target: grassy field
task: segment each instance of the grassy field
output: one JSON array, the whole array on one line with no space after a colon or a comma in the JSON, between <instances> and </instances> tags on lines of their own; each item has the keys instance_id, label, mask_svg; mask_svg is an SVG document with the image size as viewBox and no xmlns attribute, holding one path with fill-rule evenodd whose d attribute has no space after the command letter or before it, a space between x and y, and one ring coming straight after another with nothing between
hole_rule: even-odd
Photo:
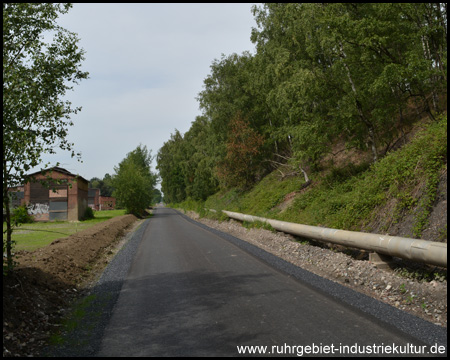
<instances>
[{"instance_id":1,"label":"grassy field","mask_svg":"<svg viewBox=\"0 0 450 360\"><path fill-rule=\"evenodd\" d=\"M118 216L125 214L125 210L109 210L94 212L95 216L94 219L77 222L62 221L50 222L37 222L30 224L24 224L17 228L13 231L12 239L16 242L15 249L16 251L23 250L32 251L42 247L46 246L56 239L67 237L75 233L86 229L94 225L112 218ZM3 223L3 239L6 239L6 223Z\"/></svg>"}]
</instances>

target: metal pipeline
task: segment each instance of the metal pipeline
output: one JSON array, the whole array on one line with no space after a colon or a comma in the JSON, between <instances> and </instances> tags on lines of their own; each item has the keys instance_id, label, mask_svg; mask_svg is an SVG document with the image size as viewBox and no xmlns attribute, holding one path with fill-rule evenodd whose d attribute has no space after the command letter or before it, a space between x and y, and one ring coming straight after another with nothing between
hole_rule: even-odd
<instances>
[{"instance_id":1,"label":"metal pipeline","mask_svg":"<svg viewBox=\"0 0 450 360\"><path fill-rule=\"evenodd\" d=\"M222 210L228 217L238 220L252 222L258 221L270 224L275 229L287 233L313 239L371 251L378 253L443 267L447 268L447 244L429 241L386 235L350 231L318 227L287 222L270 219L244 214Z\"/></svg>"}]
</instances>

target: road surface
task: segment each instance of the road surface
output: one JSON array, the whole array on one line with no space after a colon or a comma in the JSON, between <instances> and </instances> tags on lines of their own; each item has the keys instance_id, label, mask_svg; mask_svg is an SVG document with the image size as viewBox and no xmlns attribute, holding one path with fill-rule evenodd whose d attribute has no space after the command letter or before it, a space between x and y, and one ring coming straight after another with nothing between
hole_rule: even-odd
<instances>
[{"instance_id":1,"label":"road surface","mask_svg":"<svg viewBox=\"0 0 450 360\"><path fill-rule=\"evenodd\" d=\"M249 351L258 351L256 355L306 355L305 351L317 351L319 356L342 356L341 351L352 351L358 346L360 350L379 354L388 346L393 346L392 351L430 349L429 345L368 314L345 303L328 294L277 269L215 233L187 219L172 209L158 208L148 224L122 287L111 317L103 333L97 356L229 356L250 355Z\"/></svg>"}]
</instances>

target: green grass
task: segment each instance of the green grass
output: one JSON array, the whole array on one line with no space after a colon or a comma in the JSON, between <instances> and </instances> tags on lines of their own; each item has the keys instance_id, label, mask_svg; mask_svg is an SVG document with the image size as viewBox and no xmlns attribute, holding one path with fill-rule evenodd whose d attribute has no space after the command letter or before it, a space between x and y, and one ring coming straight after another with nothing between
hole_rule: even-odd
<instances>
[{"instance_id":1,"label":"green grass","mask_svg":"<svg viewBox=\"0 0 450 360\"><path fill-rule=\"evenodd\" d=\"M87 229L92 226L117 216L124 215L126 210L107 210L94 212L95 216L93 219L77 222L64 221L46 222L37 222L29 224L24 224L15 229L12 235L12 240L15 241L15 245L14 249L17 251L21 250L32 251L48 245L54 240L67 237L77 232ZM3 239L6 240L6 223L3 223Z\"/></svg>"},{"instance_id":2,"label":"green grass","mask_svg":"<svg viewBox=\"0 0 450 360\"><path fill-rule=\"evenodd\" d=\"M277 172L273 172L264 178L249 191L243 192L236 189L232 189L228 191L218 193L208 198L204 207L219 210L226 210L246 213L258 216L266 216L277 211L275 207L282 202L287 194L299 190L305 179L298 177L293 177L280 181Z\"/></svg>"},{"instance_id":3,"label":"green grass","mask_svg":"<svg viewBox=\"0 0 450 360\"><path fill-rule=\"evenodd\" d=\"M297 197L292 207L281 216L284 220L314 225L319 224L329 227L353 230L358 228L369 221L377 208L381 208L389 199L397 203L394 213L403 214L413 211L415 220L414 235L420 237L421 233L427 224L427 220L436 197L440 174L447 162L447 119L445 115L439 122L431 123L408 144L396 152L392 152L364 171L355 171L355 175L346 177L331 178L330 181L323 181L304 195ZM384 214L387 218L396 214ZM421 187L423 191L414 191Z\"/></svg>"},{"instance_id":4,"label":"green grass","mask_svg":"<svg viewBox=\"0 0 450 360\"><path fill-rule=\"evenodd\" d=\"M78 339L71 338L68 334L72 333L76 330L82 328L86 331L92 332L94 325L90 324L89 326L83 325L86 323L85 319L87 314L87 310L98 297L93 294L83 298L73 305L69 314L61 321L62 329L52 334L49 339L50 344L60 346L66 343L68 345L75 346L84 344L85 340L80 344ZM90 312L89 314L91 322L93 317L97 319L100 317L101 313L94 313Z\"/></svg>"}]
</instances>

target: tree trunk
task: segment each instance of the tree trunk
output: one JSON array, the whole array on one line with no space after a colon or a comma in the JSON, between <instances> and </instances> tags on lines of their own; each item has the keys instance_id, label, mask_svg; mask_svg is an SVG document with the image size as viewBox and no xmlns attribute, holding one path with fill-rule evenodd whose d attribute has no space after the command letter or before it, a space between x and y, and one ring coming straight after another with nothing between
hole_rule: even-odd
<instances>
[{"instance_id":1,"label":"tree trunk","mask_svg":"<svg viewBox=\"0 0 450 360\"><path fill-rule=\"evenodd\" d=\"M278 143L277 140L274 140L275 148L275 153L278 153L279 151L278 147ZM271 130L271 133L272 131L273 126L271 121L269 117L269 122ZM271 134L270 136L272 137L272 133Z\"/></svg>"},{"instance_id":2,"label":"tree trunk","mask_svg":"<svg viewBox=\"0 0 450 360\"><path fill-rule=\"evenodd\" d=\"M8 192L7 175L7 165L4 159L4 169L3 167L4 172L3 195L3 204L5 212L6 218L7 231L6 244L7 268L7 274L11 273L13 269L12 242L12 236L11 217L10 204L10 200Z\"/></svg>"},{"instance_id":3,"label":"tree trunk","mask_svg":"<svg viewBox=\"0 0 450 360\"><path fill-rule=\"evenodd\" d=\"M305 179L305 182L308 183L310 182L310 180L306 172L302 167L303 166L299 165L300 170L303 174Z\"/></svg>"},{"instance_id":4,"label":"tree trunk","mask_svg":"<svg viewBox=\"0 0 450 360\"><path fill-rule=\"evenodd\" d=\"M350 72L350 70L345 60L343 63L345 68L347 72L348 79L351 85L351 87L355 97L355 100L359 116L363 122L367 126L369 137L371 143L371 147L373 158L375 163L378 159L378 151L377 151L375 135L373 124L366 118L362 109L362 106L358 99L358 94ZM342 43L340 43L341 51L341 55L344 60L346 57L343 47Z\"/></svg>"}]
</instances>

